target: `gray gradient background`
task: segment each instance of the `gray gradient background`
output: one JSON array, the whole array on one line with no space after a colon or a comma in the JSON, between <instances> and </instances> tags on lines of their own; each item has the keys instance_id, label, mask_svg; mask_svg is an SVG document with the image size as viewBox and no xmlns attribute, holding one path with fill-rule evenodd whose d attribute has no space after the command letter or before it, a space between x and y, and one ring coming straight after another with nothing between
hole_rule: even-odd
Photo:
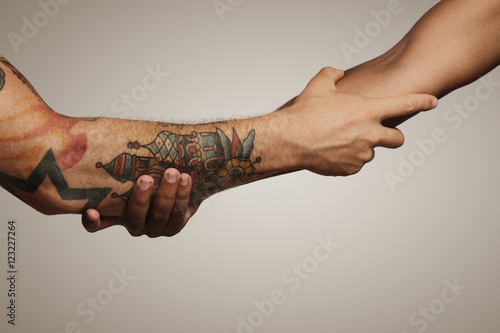
<instances>
[{"instance_id":1,"label":"gray gradient background","mask_svg":"<svg viewBox=\"0 0 500 333\"><path fill-rule=\"evenodd\" d=\"M409 315L439 298L445 286L443 281L456 279L468 288L427 328L425 332L496 332L500 331L499 240L500 231L498 197L500 182L497 151L500 95L495 93L455 131L442 116L455 103L462 103L478 86L477 82L446 97L435 111L421 115L400 127L408 137L405 146L397 151L376 149L376 159L355 176L346 178L326 178L302 172L256 183L225 192L208 200L182 233L173 239L132 238L120 227L89 235L83 230L77 216L43 216L1 190L0 236L5 236L9 217L18 221L18 326L7 325L6 240L1 238L0 278L1 332L64 332L66 323L74 321L82 332L237 332L239 316L245 318L255 310L254 301L268 299L272 290L282 290L287 300L254 332L418 332L408 321ZM355 26L362 27L373 19L368 12L386 8L389 0L321 1L281 1L245 0L221 21L210 0L170 1L71 1L16 54L6 36L10 31L21 35L22 17L30 18L41 9L36 1L0 0L0 51L26 75L53 110L72 116L116 116L111 107L112 101L142 82L147 66L157 66L171 75L127 116L131 118L189 120L255 115L271 111L298 93L321 67L330 65L345 69L376 56L395 44L436 1L400 0L404 10L349 63L340 51L340 42L353 42ZM386 171L396 172L400 157L408 158L416 149L415 140L429 138L435 128L443 128L448 139L392 193L383 176ZM111 271L123 269L136 278L89 323L76 312L78 305L107 287L113 276ZM341 246L293 292L282 277L292 266L310 258L320 237L326 239L328 235ZM500 70L493 71L494 80L500 81Z\"/></svg>"}]
</instances>

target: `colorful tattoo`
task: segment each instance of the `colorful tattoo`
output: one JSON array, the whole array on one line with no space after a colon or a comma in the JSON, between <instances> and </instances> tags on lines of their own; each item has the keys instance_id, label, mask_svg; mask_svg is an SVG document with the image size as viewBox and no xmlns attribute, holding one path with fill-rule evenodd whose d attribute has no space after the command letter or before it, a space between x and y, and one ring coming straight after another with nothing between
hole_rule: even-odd
<instances>
[{"instance_id":1,"label":"colorful tattoo","mask_svg":"<svg viewBox=\"0 0 500 333\"><path fill-rule=\"evenodd\" d=\"M56 154L61 170L64 171L72 167L82 159L87 149L87 133L81 133L73 134L73 127L84 120L77 118L68 118L61 122L61 117L44 104L38 104L14 115L0 120L0 144L5 145L10 145L14 148L4 150L11 152L10 154L4 153L0 158L0 162L7 161L18 161L24 164L23 169L26 171L32 171L48 147L45 138L50 138L57 141L50 145L58 147ZM12 132L11 128L19 128L17 124L28 124L25 127L25 132L16 131ZM22 151L14 149L22 141L26 148Z\"/></svg>"},{"instance_id":2,"label":"colorful tattoo","mask_svg":"<svg viewBox=\"0 0 500 333\"><path fill-rule=\"evenodd\" d=\"M34 170L26 180L11 176L0 172L0 184L11 193L24 201L17 191L24 191L32 194L35 193L45 179L49 178L62 200L88 200L84 207L77 213L81 213L90 208L96 208L104 200L111 190L111 188L91 188L87 189L77 188L69 188L61 169L54 155L52 149L49 149L43 158Z\"/></svg>"},{"instance_id":3,"label":"colorful tattoo","mask_svg":"<svg viewBox=\"0 0 500 333\"><path fill-rule=\"evenodd\" d=\"M175 168L182 172L190 174L193 180L193 187L199 191L193 191L192 200L194 196L203 197L247 181L255 174L255 163L260 163L260 157L254 162L250 161L256 131L251 130L246 139L242 142L234 129L231 141L222 130L216 128L216 132L194 132L180 135L167 131L160 132L153 142L143 145L136 141L127 143L129 149L141 150L144 154L133 154L123 153L107 164L97 163L96 167L105 169L114 179L123 183L128 181L135 182L142 175L146 174L152 176L155 180L154 193L158 189L164 171L169 168ZM130 197L133 187L128 191L122 194L113 193L113 198L120 198L125 201Z\"/></svg>"}]
</instances>

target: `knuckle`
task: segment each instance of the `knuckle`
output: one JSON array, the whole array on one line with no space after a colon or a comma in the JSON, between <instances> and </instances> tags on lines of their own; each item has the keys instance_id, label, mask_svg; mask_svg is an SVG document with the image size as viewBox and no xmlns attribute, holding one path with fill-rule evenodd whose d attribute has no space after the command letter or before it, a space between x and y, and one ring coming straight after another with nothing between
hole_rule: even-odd
<instances>
[{"instance_id":1,"label":"knuckle","mask_svg":"<svg viewBox=\"0 0 500 333\"><path fill-rule=\"evenodd\" d=\"M176 203L177 201L182 202L188 202L190 198L190 193L188 192L186 193L179 193L177 194ZM186 210L187 208L188 207L183 207L182 209ZM185 206L183 205L178 205L181 206Z\"/></svg>"},{"instance_id":2,"label":"knuckle","mask_svg":"<svg viewBox=\"0 0 500 333\"><path fill-rule=\"evenodd\" d=\"M159 191L155 194L155 198L156 198L162 201L171 201L175 199L175 194L173 193Z\"/></svg>"},{"instance_id":3,"label":"knuckle","mask_svg":"<svg viewBox=\"0 0 500 333\"><path fill-rule=\"evenodd\" d=\"M161 221L165 221L169 218L167 218L168 214L167 212L157 211L152 211L149 216L149 220L155 223L157 223Z\"/></svg>"},{"instance_id":4,"label":"knuckle","mask_svg":"<svg viewBox=\"0 0 500 333\"><path fill-rule=\"evenodd\" d=\"M149 197L145 198L141 197L135 197L132 199L134 204L141 207L149 206L150 202L150 198Z\"/></svg>"},{"instance_id":5,"label":"knuckle","mask_svg":"<svg viewBox=\"0 0 500 333\"><path fill-rule=\"evenodd\" d=\"M375 129L371 129L365 134L364 141L366 142L367 146L371 148L378 144L380 142L381 136L379 131Z\"/></svg>"}]
</instances>

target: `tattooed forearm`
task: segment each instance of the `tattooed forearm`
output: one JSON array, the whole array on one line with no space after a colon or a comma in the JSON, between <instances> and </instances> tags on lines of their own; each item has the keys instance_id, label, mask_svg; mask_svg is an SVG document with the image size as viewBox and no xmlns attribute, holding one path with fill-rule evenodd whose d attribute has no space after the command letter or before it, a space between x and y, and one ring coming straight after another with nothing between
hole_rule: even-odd
<instances>
[{"instance_id":1,"label":"tattooed forearm","mask_svg":"<svg viewBox=\"0 0 500 333\"><path fill-rule=\"evenodd\" d=\"M155 181L153 193L158 190L164 171L170 167L192 176L192 203L199 202L212 194L228 188L252 181L261 176L264 164L259 164L260 170L256 174L256 165L261 162L261 158L253 155L256 132L254 124L240 126L236 122L233 126L248 133L241 139L237 134L228 121L197 125L143 122L106 118L73 118L58 114L46 105L26 78L4 58L0 55L0 92L8 90L10 94L0 93L0 102L7 106L0 117L0 185L25 202L45 214L82 212L89 208L97 208L103 213L113 217L123 213L124 202L130 197L134 184L141 175L150 175ZM110 145L105 138L105 133L114 143ZM256 151L260 154L262 150L258 145Z\"/></svg>"},{"instance_id":2,"label":"tattooed forearm","mask_svg":"<svg viewBox=\"0 0 500 333\"><path fill-rule=\"evenodd\" d=\"M82 213L89 208L96 208L107 196L112 188L69 188L64 176L51 148L49 149L44 157L26 180L11 176L4 173L0 172L0 185L19 198L24 201L22 196L24 192L32 194L37 191L47 177L57 191L62 200L88 200L86 204L82 207L78 213Z\"/></svg>"},{"instance_id":3,"label":"tattooed forearm","mask_svg":"<svg viewBox=\"0 0 500 333\"><path fill-rule=\"evenodd\" d=\"M197 199L243 183L249 181L255 172L255 164L261 161L260 157L253 162L250 160L255 136L255 130L250 131L246 139L242 142L233 128L232 141L221 129L216 129L216 132L193 132L189 134L177 134L167 131L160 132L152 143L142 144L138 142L129 142L128 148L138 150L138 154L123 153L107 164L97 163L96 168L103 168L115 179L124 183L128 181L134 182L142 175L146 174L152 176L155 180L155 191L158 189L163 172L169 168L175 168L182 172L190 174L193 180L193 186L196 190L193 194L193 199ZM132 192L132 186L129 191L122 194L113 193L113 197L126 201Z\"/></svg>"}]
</instances>

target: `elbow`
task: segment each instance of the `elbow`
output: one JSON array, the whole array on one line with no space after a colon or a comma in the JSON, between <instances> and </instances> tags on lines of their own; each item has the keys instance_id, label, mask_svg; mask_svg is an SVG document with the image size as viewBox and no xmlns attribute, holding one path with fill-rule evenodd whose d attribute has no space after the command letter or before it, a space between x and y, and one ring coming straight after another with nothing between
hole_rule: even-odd
<instances>
[{"instance_id":1,"label":"elbow","mask_svg":"<svg viewBox=\"0 0 500 333\"><path fill-rule=\"evenodd\" d=\"M43 215L50 216L64 214L74 214L80 211L83 204L79 202L77 204L73 201L63 201L57 193L48 193L40 188L36 193L28 196L18 196L21 200L34 209Z\"/></svg>"},{"instance_id":2,"label":"elbow","mask_svg":"<svg viewBox=\"0 0 500 333\"><path fill-rule=\"evenodd\" d=\"M58 205L55 204L54 201L49 198L44 198L41 200L24 200L24 202L40 213L47 216L51 216L60 214L64 214L66 213L63 208Z\"/></svg>"}]
</instances>

